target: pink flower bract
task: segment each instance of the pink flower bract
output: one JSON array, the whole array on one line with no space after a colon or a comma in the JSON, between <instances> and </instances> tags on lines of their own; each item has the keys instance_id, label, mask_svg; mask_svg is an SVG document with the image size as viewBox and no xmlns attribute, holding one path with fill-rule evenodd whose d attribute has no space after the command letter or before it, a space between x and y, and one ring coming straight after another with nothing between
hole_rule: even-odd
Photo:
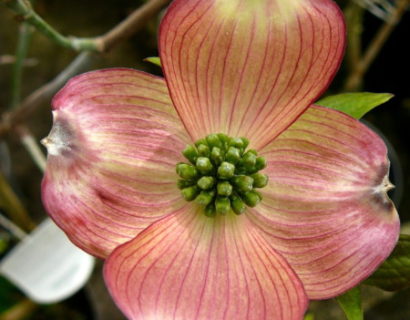
<instances>
[{"instance_id":1,"label":"pink flower bract","mask_svg":"<svg viewBox=\"0 0 410 320\"><path fill-rule=\"evenodd\" d=\"M285 319L302 319L309 299L325 299L341 294L367 277L389 254L397 241L399 229L398 215L387 194L389 164L385 145L377 135L355 119L336 111L311 105L328 86L339 66L345 45L345 26L339 10L331 0L174 0L168 9L160 27L159 48L165 79L129 69L110 69L91 72L73 78L53 99L54 126L46 142L49 152L47 170L42 184L43 200L49 213L75 244L92 254L106 259L105 280L116 303L130 319ZM181 152L186 145L209 134L221 132L234 137L245 136L267 161L268 186L261 190L263 202L240 215L230 214L207 218L198 204L184 201L176 185L175 165L183 160Z\"/></svg>"}]
</instances>

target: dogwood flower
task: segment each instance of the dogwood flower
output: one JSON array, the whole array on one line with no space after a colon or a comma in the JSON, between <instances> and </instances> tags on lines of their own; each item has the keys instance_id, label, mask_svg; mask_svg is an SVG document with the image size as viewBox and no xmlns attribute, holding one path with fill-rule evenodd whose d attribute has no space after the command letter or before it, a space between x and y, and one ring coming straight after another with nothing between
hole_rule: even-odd
<instances>
[{"instance_id":1,"label":"dogwood flower","mask_svg":"<svg viewBox=\"0 0 410 320\"><path fill-rule=\"evenodd\" d=\"M389 163L385 144L376 134L358 121L342 113L312 104L328 86L339 66L345 45L345 26L339 10L331 0L174 0L160 25L159 50L165 79L130 69L110 69L91 72L73 78L53 99L53 128L44 142L48 149L47 169L42 186L43 201L48 212L76 245L95 256L107 258L104 271L106 283L116 303L129 319L302 319L309 299L325 299L339 295L364 279L389 255L398 238L399 224L397 212L387 195Z\"/></svg>"}]
</instances>

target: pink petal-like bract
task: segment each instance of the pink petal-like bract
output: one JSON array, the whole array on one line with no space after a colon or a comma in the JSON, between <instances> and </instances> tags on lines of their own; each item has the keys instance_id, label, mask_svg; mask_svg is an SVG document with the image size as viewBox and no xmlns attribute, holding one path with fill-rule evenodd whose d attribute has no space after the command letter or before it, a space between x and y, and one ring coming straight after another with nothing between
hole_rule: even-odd
<instances>
[{"instance_id":1,"label":"pink petal-like bract","mask_svg":"<svg viewBox=\"0 0 410 320\"><path fill-rule=\"evenodd\" d=\"M284 256L300 278L310 299L322 299L336 296L354 286L372 273L379 264L389 255L396 243L399 232L399 221L396 209L386 193L392 187L388 180L389 163L384 142L374 133L358 121L339 112L321 107L310 107L295 123L261 151L268 160L267 174L271 177L269 185L261 191L265 197L260 205L251 211L252 220L262 229L274 248Z\"/></svg>"},{"instance_id":2,"label":"pink petal-like bract","mask_svg":"<svg viewBox=\"0 0 410 320\"><path fill-rule=\"evenodd\" d=\"M109 290L120 308L130 319L159 320L301 320L307 306L307 299L322 299L336 296L353 287L370 274L389 254L397 241L399 229L398 215L386 192L392 187L388 179L389 164L385 145L379 137L358 121L337 111L310 105L327 87L339 66L345 44L345 26L339 9L332 0L174 0L170 6L160 26L159 50L166 80L130 69L111 69L92 72L73 78L53 99L54 127L44 142L49 152L47 169L42 188L43 201L48 212L75 244L97 257L107 257L104 274ZM267 162L268 185L261 190L262 202L237 216L231 211L206 218L203 208L195 202L187 203L178 191L175 165L183 160L181 152L187 144L213 133L223 133L235 137L244 136ZM235 188L235 178L222 176L211 166L213 183L230 181ZM244 174L245 161L239 160L236 174ZM196 180L190 176L187 180L194 193ZM256 161L248 174L255 178ZM239 188L233 196L246 197Z\"/></svg>"},{"instance_id":3,"label":"pink petal-like bract","mask_svg":"<svg viewBox=\"0 0 410 320\"><path fill-rule=\"evenodd\" d=\"M183 159L180 152L189 141L186 133L170 101L166 85L163 79L133 70L125 69L109 69L87 73L73 78L55 97L53 101L54 125L49 137L44 140L49 152L46 172L42 186L43 203L54 220L67 234L74 243L89 253L101 257L106 257L116 246L132 238L153 222L185 205L176 186L175 164Z\"/></svg>"},{"instance_id":4,"label":"pink petal-like bract","mask_svg":"<svg viewBox=\"0 0 410 320\"><path fill-rule=\"evenodd\" d=\"M201 138L210 133L223 132L235 136L245 136L250 139L252 147L257 148L265 145L291 124L327 87L339 66L345 43L345 27L341 13L333 1L325 0L260 0L256 1L244 0L174 0L161 23L159 42L161 60L172 100L187 130L194 140Z\"/></svg>"},{"instance_id":5,"label":"pink petal-like bract","mask_svg":"<svg viewBox=\"0 0 410 320\"><path fill-rule=\"evenodd\" d=\"M302 284L284 259L274 251L270 245L245 215L237 216L232 213L212 219L208 218L194 206L190 206L175 214L155 223L140 234L133 240L115 249L106 262L104 274L107 285L114 299L129 319L160 320L234 320L301 320L307 305L307 301Z\"/></svg>"}]
</instances>

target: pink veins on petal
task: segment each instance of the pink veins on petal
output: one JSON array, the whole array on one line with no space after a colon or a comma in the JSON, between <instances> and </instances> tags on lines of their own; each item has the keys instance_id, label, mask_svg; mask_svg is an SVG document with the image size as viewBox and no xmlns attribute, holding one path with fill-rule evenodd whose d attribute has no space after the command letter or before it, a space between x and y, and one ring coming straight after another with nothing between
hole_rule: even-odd
<instances>
[{"instance_id":1,"label":"pink veins on petal","mask_svg":"<svg viewBox=\"0 0 410 320\"><path fill-rule=\"evenodd\" d=\"M171 4L160 25L159 48L165 79L134 70L120 68L94 71L73 78L53 99L54 124L49 136L43 140L49 151L46 173L42 185L42 198L47 211L75 244L91 254L106 259L104 273L106 283L115 301L129 319L256 319L302 320L309 299L324 299L336 296L353 287L372 273L390 253L398 239L399 223L397 212L387 194L389 187L387 150L381 138L358 121L342 113L311 104L326 90L340 64L345 44L345 26L339 8L330 0L175 0ZM207 217L202 206L185 200L177 186L178 176L174 167L185 160L181 153L188 144L217 133L250 139L249 148L257 150L267 161L267 167L260 172L270 177L266 187L259 190L263 201L253 203L240 215L232 211Z\"/></svg>"}]
</instances>

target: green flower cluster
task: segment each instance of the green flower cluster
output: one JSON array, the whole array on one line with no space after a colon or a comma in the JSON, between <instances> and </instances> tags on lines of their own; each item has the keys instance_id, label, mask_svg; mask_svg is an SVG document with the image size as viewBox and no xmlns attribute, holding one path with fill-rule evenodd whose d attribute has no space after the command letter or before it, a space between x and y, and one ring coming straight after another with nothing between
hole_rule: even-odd
<instances>
[{"instance_id":1,"label":"green flower cluster","mask_svg":"<svg viewBox=\"0 0 410 320\"><path fill-rule=\"evenodd\" d=\"M186 201L194 201L203 206L205 214L211 217L218 213L224 215L231 211L237 214L244 213L246 206L255 207L261 200L263 196L254 188L264 188L268 182L268 176L259 172L266 167L266 159L257 155L256 151L252 149L246 150L249 144L249 140L245 138L231 138L224 134L210 134L206 138L196 141L194 145L189 145L181 152L190 163L177 163L176 171L180 178L177 185Z\"/></svg>"}]
</instances>

